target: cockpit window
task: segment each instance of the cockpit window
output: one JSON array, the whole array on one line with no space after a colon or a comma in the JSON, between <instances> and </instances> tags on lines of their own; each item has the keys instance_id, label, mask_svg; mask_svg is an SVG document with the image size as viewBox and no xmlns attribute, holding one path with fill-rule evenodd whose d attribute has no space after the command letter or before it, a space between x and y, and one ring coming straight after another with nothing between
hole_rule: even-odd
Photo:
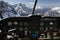
<instances>
[{"instance_id":1,"label":"cockpit window","mask_svg":"<svg viewBox=\"0 0 60 40\"><path fill-rule=\"evenodd\" d=\"M28 16L32 15L33 8L34 6L35 0L0 0L0 18L5 19L5 18L16 17L22 17L20 16L24 17L22 16ZM37 5L35 9L34 15L37 15L49 17L60 17L60 0L38 0Z\"/></svg>"},{"instance_id":2,"label":"cockpit window","mask_svg":"<svg viewBox=\"0 0 60 40\"><path fill-rule=\"evenodd\" d=\"M42 16L51 17L60 17L60 0L38 0L38 1L37 7L39 8L35 11L35 15L37 11L38 13L39 14Z\"/></svg>"},{"instance_id":3,"label":"cockpit window","mask_svg":"<svg viewBox=\"0 0 60 40\"><path fill-rule=\"evenodd\" d=\"M4 18L15 17L27 16L31 15L34 5L35 0L0 0L0 18L3 18L6 19Z\"/></svg>"}]
</instances>

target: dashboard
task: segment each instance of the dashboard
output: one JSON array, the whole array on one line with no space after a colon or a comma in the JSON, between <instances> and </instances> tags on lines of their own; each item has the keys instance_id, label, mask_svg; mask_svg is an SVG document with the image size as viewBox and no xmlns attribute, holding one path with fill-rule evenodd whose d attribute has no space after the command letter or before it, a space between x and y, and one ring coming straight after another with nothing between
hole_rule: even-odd
<instances>
[{"instance_id":1,"label":"dashboard","mask_svg":"<svg viewBox=\"0 0 60 40\"><path fill-rule=\"evenodd\" d=\"M60 38L60 18L58 17L59 18L55 17L43 17L35 15L34 16L28 17L15 17L4 19L0 21L0 39L3 40L3 39L8 40L43 40L41 39L45 40L43 39L48 40L46 39L53 40L59 40Z\"/></svg>"}]
</instances>

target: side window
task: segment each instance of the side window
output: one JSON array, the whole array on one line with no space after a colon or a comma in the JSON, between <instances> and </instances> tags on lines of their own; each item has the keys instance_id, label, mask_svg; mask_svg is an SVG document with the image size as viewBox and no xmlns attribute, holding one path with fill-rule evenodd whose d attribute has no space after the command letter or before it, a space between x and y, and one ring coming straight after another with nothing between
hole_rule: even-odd
<instances>
[{"instance_id":1,"label":"side window","mask_svg":"<svg viewBox=\"0 0 60 40\"><path fill-rule=\"evenodd\" d=\"M38 2L35 13L36 14L44 16L53 17L60 17L60 0L38 0Z\"/></svg>"}]
</instances>

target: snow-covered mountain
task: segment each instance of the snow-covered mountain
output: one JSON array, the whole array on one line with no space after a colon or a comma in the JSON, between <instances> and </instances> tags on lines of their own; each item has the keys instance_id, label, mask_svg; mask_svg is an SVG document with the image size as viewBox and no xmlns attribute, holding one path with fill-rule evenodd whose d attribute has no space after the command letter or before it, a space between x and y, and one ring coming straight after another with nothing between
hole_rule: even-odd
<instances>
[{"instance_id":1,"label":"snow-covered mountain","mask_svg":"<svg viewBox=\"0 0 60 40\"><path fill-rule=\"evenodd\" d=\"M17 14L13 7L9 4L3 1L0 1L0 18L6 18L15 16Z\"/></svg>"},{"instance_id":2,"label":"snow-covered mountain","mask_svg":"<svg viewBox=\"0 0 60 40\"><path fill-rule=\"evenodd\" d=\"M45 16L56 17L60 17L60 7L53 7L55 8L50 8L52 9L48 11L43 15Z\"/></svg>"},{"instance_id":3,"label":"snow-covered mountain","mask_svg":"<svg viewBox=\"0 0 60 40\"><path fill-rule=\"evenodd\" d=\"M22 16L27 16L33 13L32 12L33 9L28 7L24 4L20 3L21 4L17 4L13 5L13 7L16 11L16 12ZM34 14L37 15L43 15L46 11L50 9L51 8L38 8L40 9L36 9Z\"/></svg>"},{"instance_id":4,"label":"snow-covered mountain","mask_svg":"<svg viewBox=\"0 0 60 40\"><path fill-rule=\"evenodd\" d=\"M25 4L19 3L21 4L17 4L13 5L13 7L16 11L16 12L22 16L27 16L31 14L32 13L32 9L27 7Z\"/></svg>"},{"instance_id":5,"label":"snow-covered mountain","mask_svg":"<svg viewBox=\"0 0 60 40\"><path fill-rule=\"evenodd\" d=\"M43 16L44 16L45 12L48 12L46 11L50 10L50 8L44 8L40 9L36 9L35 12L36 16L38 14L39 16L39 14Z\"/></svg>"},{"instance_id":6,"label":"snow-covered mountain","mask_svg":"<svg viewBox=\"0 0 60 40\"><path fill-rule=\"evenodd\" d=\"M32 11L32 8L27 7L26 5L21 3L13 5L11 5L3 1L0 1L0 14L1 12L0 17L4 18L15 17L22 16L26 16L31 15ZM46 8L42 9L44 8L40 9L41 8L35 10L35 14L41 14L46 13L44 12L48 10Z\"/></svg>"}]
</instances>

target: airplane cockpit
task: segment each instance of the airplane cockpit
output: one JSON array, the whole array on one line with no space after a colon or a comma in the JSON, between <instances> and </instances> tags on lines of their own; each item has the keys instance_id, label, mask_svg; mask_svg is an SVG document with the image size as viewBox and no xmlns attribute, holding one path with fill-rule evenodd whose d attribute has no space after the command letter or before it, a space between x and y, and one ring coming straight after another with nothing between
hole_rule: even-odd
<instances>
[{"instance_id":1,"label":"airplane cockpit","mask_svg":"<svg viewBox=\"0 0 60 40\"><path fill-rule=\"evenodd\" d=\"M60 4L59 6L60 0L0 0L0 40L60 40Z\"/></svg>"}]
</instances>

